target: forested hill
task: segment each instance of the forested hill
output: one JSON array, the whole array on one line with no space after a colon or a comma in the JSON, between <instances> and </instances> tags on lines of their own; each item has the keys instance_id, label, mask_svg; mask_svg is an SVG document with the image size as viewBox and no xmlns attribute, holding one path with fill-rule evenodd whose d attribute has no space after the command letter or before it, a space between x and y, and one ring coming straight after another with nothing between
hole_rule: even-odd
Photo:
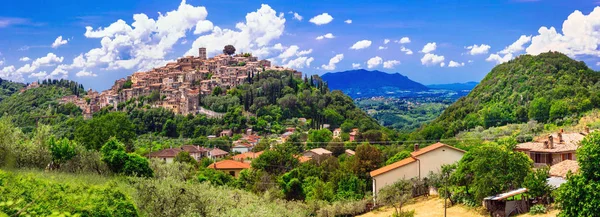
<instances>
[{"instance_id":1,"label":"forested hill","mask_svg":"<svg viewBox=\"0 0 600 217\"><path fill-rule=\"evenodd\" d=\"M409 90L414 91L420 91L429 89L426 86L414 81L399 73L392 74L379 71L369 71L362 69L354 70L332 73L327 73L322 76L332 90L340 90L348 94L353 97L357 96L384 95L388 92L401 91L405 91Z\"/></svg>"},{"instance_id":2,"label":"forested hill","mask_svg":"<svg viewBox=\"0 0 600 217\"><path fill-rule=\"evenodd\" d=\"M6 98L17 92L25 86L25 85L21 83L13 82L6 80L2 80L4 79L0 78L0 102Z\"/></svg>"},{"instance_id":3,"label":"forested hill","mask_svg":"<svg viewBox=\"0 0 600 217\"><path fill-rule=\"evenodd\" d=\"M577 116L596 107L600 107L600 74L588 68L584 62L574 60L563 54L555 52L547 52L536 56L528 55L522 55L508 62L496 66L487 75L467 96L460 99L444 111L441 116L430 124L422 128L418 133L423 138L435 139L452 137L458 132L478 126L490 127L504 125L510 123L521 123L533 120L540 122L554 122L561 123L572 120L577 120Z\"/></svg>"}]
</instances>

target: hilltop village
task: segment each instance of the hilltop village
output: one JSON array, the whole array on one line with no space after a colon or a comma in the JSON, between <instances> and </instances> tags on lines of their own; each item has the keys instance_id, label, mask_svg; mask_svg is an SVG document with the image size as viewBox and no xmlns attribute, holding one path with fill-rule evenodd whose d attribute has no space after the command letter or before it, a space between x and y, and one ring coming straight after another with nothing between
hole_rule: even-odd
<instances>
[{"instance_id":1,"label":"hilltop village","mask_svg":"<svg viewBox=\"0 0 600 217\"><path fill-rule=\"evenodd\" d=\"M100 93L90 89L84 99L75 95L66 96L60 99L60 103L74 103L82 109L85 118L91 118L92 114L107 106L112 106L112 108L121 109L119 104L144 96L153 99L152 108L161 108L171 109L174 113L183 115L196 114L201 110L199 103L199 96L211 94L216 86L225 90L237 86L247 81L250 76L265 70L292 71L296 77L301 77L301 73L292 69L278 66L272 66L270 60L260 60L249 53L235 54L235 47L226 47L223 53L207 59L206 48L200 48L198 57L191 56L183 57L174 62L168 63L164 66L144 72L136 72L125 78L117 80L111 88ZM38 83L32 83L29 88L34 88Z\"/></svg>"}]
</instances>

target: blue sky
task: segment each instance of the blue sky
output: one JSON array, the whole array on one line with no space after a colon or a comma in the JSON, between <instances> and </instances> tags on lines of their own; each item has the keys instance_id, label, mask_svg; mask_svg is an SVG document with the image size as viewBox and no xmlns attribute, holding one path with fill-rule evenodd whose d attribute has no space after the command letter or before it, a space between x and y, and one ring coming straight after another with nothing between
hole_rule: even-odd
<instances>
[{"instance_id":1,"label":"blue sky","mask_svg":"<svg viewBox=\"0 0 600 217\"><path fill-rule=\"evenodd\" d=\"M477 0L448 1L432 0L408 1L236 1L230 0L208 1L130 1L126 0L84 1L67 0L59 1L4 1L0 16L0 78L29 82L46 78L65 78L78 81L91 88L102 90L109 88L115 80L135 72L162 65L184 55L197 55L197 47L206 46L211 54L217 53L226 44L234 44L238 50L248 52L309 74L322 74L326 72L363 68L388 72L399 72L423 84L479 81L497 64L526 53L537 54L550 50L560 51L576 59L584 61L592 68L599 69L600 53L600 7L594 11L598 1L526 0L483 1Z\"/></svg>"}]
</instances>

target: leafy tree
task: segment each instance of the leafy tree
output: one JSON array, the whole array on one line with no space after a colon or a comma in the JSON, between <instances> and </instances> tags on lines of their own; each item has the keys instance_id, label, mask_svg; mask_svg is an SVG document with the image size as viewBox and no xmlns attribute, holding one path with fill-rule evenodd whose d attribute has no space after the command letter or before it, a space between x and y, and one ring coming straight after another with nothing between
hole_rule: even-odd
<instances>
[{"instance_id":1,"label":"leafy tree","mask_svg":"<svg viewBox=\"0 0 600 217\"><path fill-rule=\"evenodd\" d=\"M399 216L402 212L402 208L412 197L412 184L408 181L402 179L390 185L388 185L380 189L377 196L377 201L383 204L393 206L395 210L395 216Z\"/></svg>"},{"instance_id":2,"label":"leafy tree","mask_svg":"<svg viewBox=\"0 0 600 217\"><path fill-rule=\"evenodd\" d=\"M75 146L72 142L67 139L62 139L58 141L53 137L51 137L48 143L52 156L52 160L53 164L56 168L60 168L60 165L66 162L71 159L76 155Z\"/></svg>"},{"instance_id":3,"label":"leafy tree","mask_svg":"<svg viewBox=\"0 0 600 217\"><path fill-rule=\"evenodd\" d=\"M549 202L545 199L550 196L551 190L551 186L549 186L547 182L547 178L549 178L549 169L546 167L540 168L529 173L525 178L522 186L528 189L528 194L535 198L540 198L544 201Z\"/></svg>"},{"instance_id":4,"label":"leafy tree","mask_svg":"<svg viewBox=\"0 0 600 217\"><path fill-rule=\"evenodd\" d=\"M328 144L326 148L328 150L332 152L332 155L337 157L338 156L345 153L345 149L343 141L339 138L333 138Z\"/></svg>"},{"instance_id":5,"label":"leafy tree","mask_svg":"<svg viewBox=\"0 0 600 217\"><path fill-rule=\"evenodd\" d=\"M196 168L198 168L199 164L199 162L194 159L189 153L185 151L182 151L178 153L174 159L175 162L179 162L188 164L193 166Z\"/></svg>"},{"instance_id":6,"label":"leafy tree","mask_svg":"<svg viewBox=\"0 0 600 217\"><path fill-rule=\"evenodd\" d=\"M122 141L129 146L136 135L135 132L135 128L132 123L128 118L124 112L112 112L101 116L93 118L85 122L75 130L75 140L89 149L99 150L111 137L114 137L120 141Z\"/></svg>"},{"instance_id":7,"label":"leafy tree","mask_svg":"<svg viewBox=\"0 0 600 217\"><path fill-rule=\"evenodd\" d=\"M233 45L226 45L223 50L223 53L228 55L232 55L235 54L236 49L235 48Z\"/></svg>"},{"instance_id":8,"label":"leafy tree","mask_svg":"<svg viewBox=\"0 0 600 217\"><path fill-rule=\"evenodd\" d=\"M567 182L561 185L558 191L557 197L557 201L561 206L561 211L558 215L562 217L571 216L594 216L600 213L600 132L592 132L581 141L581 145L577 152L577 159L580 166L580 170L579 174L571 174L567 176Z\"/></svg>"},{"instance_id":9,"label":"leafy tree","mask_svg":"<svg viewBox=\"0 0 600 217\"><path fill-rule=\"evenodd\" d=\"M304 179L303 181L302 188L306 197L306 201L322 200L327 201L332 201L334 198L334 188L333 183L329 182L326 183L317 177L312 176Z\"/></svg>"},{"instance_id":10,"label":"leafy tree","mask_svg":"<svg viewBox=\"0 0 600 217\"><path fill-rule=\"evenodd\" d=\"M252 161L252 168L262 170L270 174L274 174L276 175L284 173L291 170L296 167L299 163L298 159L295 158L290 152L286 152L279 149L269 150L263 152L259 157Z\"/></svg>"},{"instance_id":11,"label":"leafy tree","mask_svg":"<svg viewBox=\"0 0 600 217\"><path fill-rule=\"evenodd\" d=\"M403 151L399 152L392 157L390 158L386 161L386 165L388 165L396 162L407 158L411 156L410 152L405 150L406 151Z\"/></svg>"},{"instance_id":12,"label":"leafy tree","mask_svg":"<svg viewBox=\"0 0 600 217\"><path fill-rule=\"evenodd\" d=\"M147 177L153 177L153 172L149 166L148 160L136 154L127 154L125 151L125 146L113 137L101 148L102 159L108 166L110 170L116 173L122 173L126 175L133 175Z\"/></svg>"},{"instance_id":13,"label":"leafy tree","mask_svg":"<svg viewBox=\"0 0 600 217\"><path fill-rule=\"evenodd\" d=\"M177 130L177 125L174 120L168 119L163 126L162 130L162 134L165 136L169 137L174 138L179 136Z\"/></svg>"},{"instance_id":14,"label":"leafy tree","mask_svg":"<svg viewBox=\"0 0 600 217\"><path fill-rule=\"evenodd\" d=\"M153 171L150 167L149 164L148 159L145 158L139 155L134 153L129 153L131 154L127 154L127 159L123 167L122 173L126 175L132 176L145 177L153 177Z\"/></svg>"},{"instance_id":15,"label":"leafy tree","mask_svg":"<svg viewBox=\"0 0 600 217\"><path fill-rule=\"evenodd\" d=\"M560 118L564 118L568 113L568 105L565 101L561 100L559 101L555 101L550 108L549 112L549 116L550 120L555 120Z\"/></svg>"},{"instance_id":16,"label":"leafy tree","mask_svg":"<svg viewBox=\"0 0 600 217\"><path fill-rule=\"evenodd\" d=\"M367 143L360 145L356 148L355 154L354 161L352 165L352 169L355 174L360 177L365 179L368 177L368 173L380 167L382 163L382 156L381 151L374 146Z\"/></svg>"},{"instance_id":17,"label":"leafy tree","mask_svg":"<svg viewBox=\"0 0 600 217\"><path fill-rule=\"evenodd\" d=\"M331 131L327 129L322 129L318 130L310 130L308 134L308 140L307 145L309 149L310 149L322 146L322 144L330 142L332 139L333 135Z\"/></svg>"},{"instance_id":18,"label":"leafy tree","mask_svg":"<svg viewBox=\"0 0 600 217\"><path fill-rule=\"evenodd\" d=\"M480 201L485 197L521 187L524 180L527 175L531 170L533 164L531 160L528 156L521 152L515 152L503 146L492 144L486 144L474 148L467 152L459 162L456 170L452 175L451 179L459 186L465 187L467 194L472 197L473 201Z\"/></svg>"},{"instance_id":19,"label":"leafy tree","mask_svg":"<svg viewBox=\"0 0 600 217\"><path fill-rule=\"evenodd\" d=\"M214 96L218 96L222 94L223 92L222 88L219 86L218 86L214 88L212 92L213 97Z\"/></svg>"}]
</instances>

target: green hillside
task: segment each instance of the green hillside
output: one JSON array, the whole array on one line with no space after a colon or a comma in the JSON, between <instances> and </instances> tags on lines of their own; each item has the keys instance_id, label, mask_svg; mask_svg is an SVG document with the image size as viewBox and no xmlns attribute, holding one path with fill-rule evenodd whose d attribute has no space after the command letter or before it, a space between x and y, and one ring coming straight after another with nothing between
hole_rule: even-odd
<instances>
[{"instance_id":1,"label":"green hillside","mask_svg":"<svg viewBox=\"0 0 600 217\"><path fill-rule=\"evenodd\" d=\"M552 122L558 125L568 124L576 121L579 116L595 107L600 107L600 74L587 67L583 61L576 61L563 54L555 52L547 52L536 56L528 55L522 55L508 62L494 67L469 95L460 99L444 111L441 116L430 124L420 129L415 136L422 138L431 139L449 138L464 130L471 129L477 126L489 127L505 125L511 123L522 123L532 120L544 123Z\"/></svg>"},{"instance_id":2,"label":"green hillside","mask_svg":"<svg viewBox=\"0 0 600 217\"><path fill-rule=\"evenodd\" d=\"M20 83L13 82L6 80L2 80L4 79L0 78L0 102L9 97L13 94L17 92L25 86L24 84Z\"/></svg>"}]
</instances>

